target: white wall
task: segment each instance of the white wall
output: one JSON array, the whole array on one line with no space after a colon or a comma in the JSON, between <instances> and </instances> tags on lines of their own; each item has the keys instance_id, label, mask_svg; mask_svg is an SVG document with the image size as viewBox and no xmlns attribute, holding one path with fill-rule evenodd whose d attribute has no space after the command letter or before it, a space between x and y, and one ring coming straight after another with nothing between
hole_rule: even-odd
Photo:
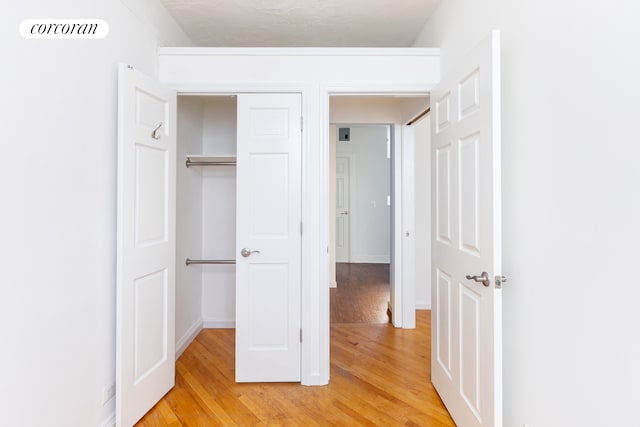
<instances>
[{"instance_id":1,"label":"white wall","mask_svg":"<svg viewBox=\"0 0 640 427\"><path fill-rule=\"evenodd\" d=\"M416 309L431 309L431 244L430 237L431 222L430 177L431 173L430 160L430 116L428 115L412 125L414 129L414 184L415 220L414 240L415 244L415 275Z\"/></svg>"},{"instance_id":2,"label":"white wall","mask_svg":"<svg viewBox=\"0 0 640 427\"><path fill-rule=\"evenodd\" d=\"M176 352L180 354L190 342L192 337L202 328L201 304L202 298L202 272L198 266L186 266L186 258L197 259L201 258L202 246L202 219L203 215L202 190L202 175L199 167L186 168L185 159L187 155L201 153L203 144L203 101L196 97L178 97L177 114L177 148L176 235L176 296L175 319Z\"/></svg>"},{"instance_id":3,"label":"white wall","mask_svg":"<svg viewBox=\"0 0 640 427\"><path fill-rule=\"evenodd\" d=\"M203 236L202 255L203 259L236 259L236 169L233 165L200 167L203 180L202 198L203 202L202 221L202 232ZM202 265L197 267L203 272L202 315L205 327L231 327L235 325L235 265ZM207 97L205 105L203 154L236 155L237 105L235 97Z\"/></svg>"},{"instance_id":4,"label":"white wall","mask_svg":"<svg viewBox=\"0 0 640 427\"><path fill-rule=\"evenodd\" d=\"M350 141L338 141L336 147L336 157L348 157L350 161L350 212L350 231L349 235L350 255L350 262L357 263L390 263L391 232L390 207L387 203L387 198L391 193L390 160L387 156L388 126L356 126L344 125L350 128Z\"/></svg>"},{"instance_id":5,"label":"white wall","mask_svg":"<svg viewBox=\"0 0 640 427\"><path fill-rule=\"evenodd\" d=\"M640 231L640 169L637 164L640 153L637 125L639 89L638 83L640 26L636 25L640 6L632 2L570 1L450 0L442 3L415 43L419 46L441 46L443 73L450 64L494 28L502 30L503 254L504 274L509 278L503 290L504 348L504 426L521 426L526 422L531 427L633 425L638 423L637 405L640 400L640 341L638 337L640 287L635 279Z\"/></svg>"},{"instance_id":6,"label":"white wall","mask_svg":"<svg viewBox=\"0 0 640 427\"><path fill-rule=\"evenodd\" d=\"M31 0L3 5L0 21L0 43L4 57L1 83L0 112L3 118L0 163L0 241L0 334L3 350L0 355L3 372L0 382L0 411L3 425L28 426L99 426L113 415L113 401L102 405L103 389L114 383L115 359L116 114L117 62L126 62L151 75L157 75L157 50L160 34L164 44L189 44L187 37L180 31L155 0L134 5L133 9L153 18L141 21L124 2L116 0L93 2ZM104 40L24 40L17 30L22 19L40 17L101 18L110 24L110 34Z\"/></svg>"}]
</instances>

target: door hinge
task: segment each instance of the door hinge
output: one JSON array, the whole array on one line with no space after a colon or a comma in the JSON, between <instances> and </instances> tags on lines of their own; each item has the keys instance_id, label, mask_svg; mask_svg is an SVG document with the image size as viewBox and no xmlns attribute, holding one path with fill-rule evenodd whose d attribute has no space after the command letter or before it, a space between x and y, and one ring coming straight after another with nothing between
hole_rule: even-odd
<instances>
[{"instance_id":1,"label":"door hinge","mask_svg":"<svg viewBox=\"0 0 640 427\"><path fill-rule=\"evenodd\" d=\"M300 328L300 343L302 343L302 328Z\"/></svg>"},{"instance_id":2,"label":"door hinge","mask_svg":"<svg viewBox=\"0 0 640 427\"><path fill-rule=\"evenodd\" d=\"M303 233L303 222L300 222L300 234L302 237Z\"/></svg>"},{"instance_id":3,"label":"door hinge","mask_svg":"<svg viewBox=\"0 0 640 427\"><path fill-rule=\"evenodd\" d=\"M301 116L300 119L300 129L302 133L303 130L303 116Z\"/></svg>"}]
</instances>

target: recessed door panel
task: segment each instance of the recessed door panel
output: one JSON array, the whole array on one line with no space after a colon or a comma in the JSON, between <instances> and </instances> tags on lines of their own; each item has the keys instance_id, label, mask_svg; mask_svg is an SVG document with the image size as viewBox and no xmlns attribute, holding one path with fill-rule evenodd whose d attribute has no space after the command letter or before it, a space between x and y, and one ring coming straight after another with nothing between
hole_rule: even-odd
<instances>
[{"instance_id":1,"label":"recessed door panel","mask_svg":"<svg viewBox=\"0 0 640 427\"><path fill-rule=\"evenodd\" d=\"M164 149L151 147L147 145L137 144L136 149L135 194L135 242L137 246L166 242L168 229L169 194L168 169L168 152Z\"/></svg>"},{"instance_id":2,"label":"recessed door panel","mask_svg":"<svg viewBox=\"0 0 640 427\"><path fill-rule=\"evenodd\" d=\"M435 201L436 237L439 242L449 245L451 244L451 148L451 144L447 144L437 148L435 153L436 165L435 178L436 196Z\"/></svg>"},{"instance_id":3,"label":"recessed door panel","mask_svg":"<svg viewBox=\"0 0 640 427\"><path fill-rule=\"evenodd\" d=\"M166 361L167 357L166 334L169 314L167 308L169 298L168 293L169 287L168 283L167 270L163 270L144 276L134 281L135 296L134 311L134 342L135 353L134 382L137 384L153 371L156 366Z\"/></svg>"},{"instance_id":4,"label":"recessed door panel","mask_svg":"<svg viewBox=\"0 0 640 427\"><path fill-rule=\"evenodd\" d=\"M439 270L437 272L437 297L436 301L437 305L437 324L436 339L438 351L437 356L437 360L446 374L452 378L451 347L452 334L451 327L451 277Z\"/></svg>"},{"instance_id":5,"label":"recessed door panel","mask_svg":"<svg viewBox=\"0 0 640 427\"><path fill-rule=\"evenodd\" d=\"M250 160L252 177L251 182L251 207L250 211L253 237L286 238L289 232L290 214L287 208L289 204L289 158L288 154L254 153L249 156Z\"/></svg>"},{"instance_id":6,"label":"recessed door panel","mask_svg":"<svg viewBox=\"0 0 640 427\"><path fill-rule=\"evenodd\" d=\"M480 313L481 297L479 293L472 289L466 284L460 284L460 362L460 374L459 372L461 394L469 408L476 418L480 421L480 386L481 382L479 360L480 362Z\"/></svg>"},{"instance_id":7,"label":"recessed door panel","mask_svg":"<svg viewBox=\"0 0 640 427\"><path fill-rule=\"evenodd\" d=\"M459 223L460 249L465 251L474 256L480 256L480 242L479 205L481 196L479 193L479 144L480 137L479 133L475 133L460 140L458 152L459 154L458 180L459 186Z\"/></svg>"},{"instance_id":8,"label":"recessed door panel","mask_svg":"<svg viewBox=\"0 0 640 427\"><path fill-rule=\"evenodd\" d=\"M249 347L251 351L272 349L274 350L287 350L290 344L288 333L289 314L288 310L289 304L289 294L287 285L289 281L289 270L287 264L258 264L250 266L249 313L251 321ZM264 304L264 301L271 301L271 304Z\"/></svg>"}]
</instances>

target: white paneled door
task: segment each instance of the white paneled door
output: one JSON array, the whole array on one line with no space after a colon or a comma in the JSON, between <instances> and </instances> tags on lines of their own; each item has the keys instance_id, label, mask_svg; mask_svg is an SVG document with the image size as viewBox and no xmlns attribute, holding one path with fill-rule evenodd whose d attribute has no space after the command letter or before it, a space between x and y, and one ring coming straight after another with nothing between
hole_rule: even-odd
<instances>
[{"instance_id":1,"label":"white paneled door","mask_svg":"<svg viewBox=\"0 0 640 427\"><path fill-rule=\"evenodd\" d=\"M299 382L301 373L301 199L301 94L240 94L238 98L237 161L236 284L236 382Z\"/></svg>"},{"instance_id":2,"label":"white paneled door","mask_svg":"<svg viewBox=\"0 0 640 427\"><path fill-rule=\"evenodd\" d=\"M500 124L500 101L499 32L494 32L469 54L454 64L453 68L443 75L441 82L432 92L432 269L432 381L457 425L468 427L502 427L501 294L499 275L501 271Z\"/></svg>"},{"instance_id":3,"label":"white paneled door","mask_svg":"<svg viewBox=\"0 0 640 427\"><path fill-rule=\"evenodd\" d=\"M116 426L133 426L174 384L175 363L174 314L175 270L175 240L176 94L128 66L121 65L119 71L118 114L118 203L117 226L117 299L116 338Z\"/></svg>"},{"instance_id":4,"label":"white paneled door","mask_svg":"<svg viewBox=\"0 0 640 427\"><path fill-rule=\"evenodd\" d=\"M336 235L336 262L350 262L350 164L350 157L337 156L336 159Z\"/></svg>"}]
</instances>

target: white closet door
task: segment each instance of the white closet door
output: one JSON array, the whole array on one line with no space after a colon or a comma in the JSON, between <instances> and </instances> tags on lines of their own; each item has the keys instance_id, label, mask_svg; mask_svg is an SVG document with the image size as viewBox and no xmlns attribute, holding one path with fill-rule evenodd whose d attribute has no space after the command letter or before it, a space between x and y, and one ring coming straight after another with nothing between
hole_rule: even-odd
<instances>
[{"instance_id":1,"label":"white closet door","mask_svg":"<svg viewBox=\"0 0 640 427\"><path fill-rule=\"evenodd\" d=\"M243 94L238 96L237 208L236 241L237 248L236 283L236 382L300 382L301 345L300 341L301 253L301 94Z\"/></svg>"},{"instance_id":2,"label":"white closet door","mask_svg":"<svg viewBox=\"0 0 640 427\"><path fill-rule=\"evenodd\" d=\"M502 427L501 290L496 276L501 275L500 109L499 32L493 32L472 51L453 64L453 68L443 75L441 82L432 92L432 257L433 276L432 305L432 381L457 425L468 427Z\"/></svg>"},{"instance_id":3,"label":"white closet door","mask_svg":"<svg viewBox=\"0 0 640 427\"><path fill-rule=\"evenodd\" d=\"M118 192L117 247L116 390L116 421L118 426L132 426L174 385L175 363L174 315L175 297L175 281L176 125L176 94L146 76L122 64L119 71L118 118Z\"/></svg>"}]
</instances>

